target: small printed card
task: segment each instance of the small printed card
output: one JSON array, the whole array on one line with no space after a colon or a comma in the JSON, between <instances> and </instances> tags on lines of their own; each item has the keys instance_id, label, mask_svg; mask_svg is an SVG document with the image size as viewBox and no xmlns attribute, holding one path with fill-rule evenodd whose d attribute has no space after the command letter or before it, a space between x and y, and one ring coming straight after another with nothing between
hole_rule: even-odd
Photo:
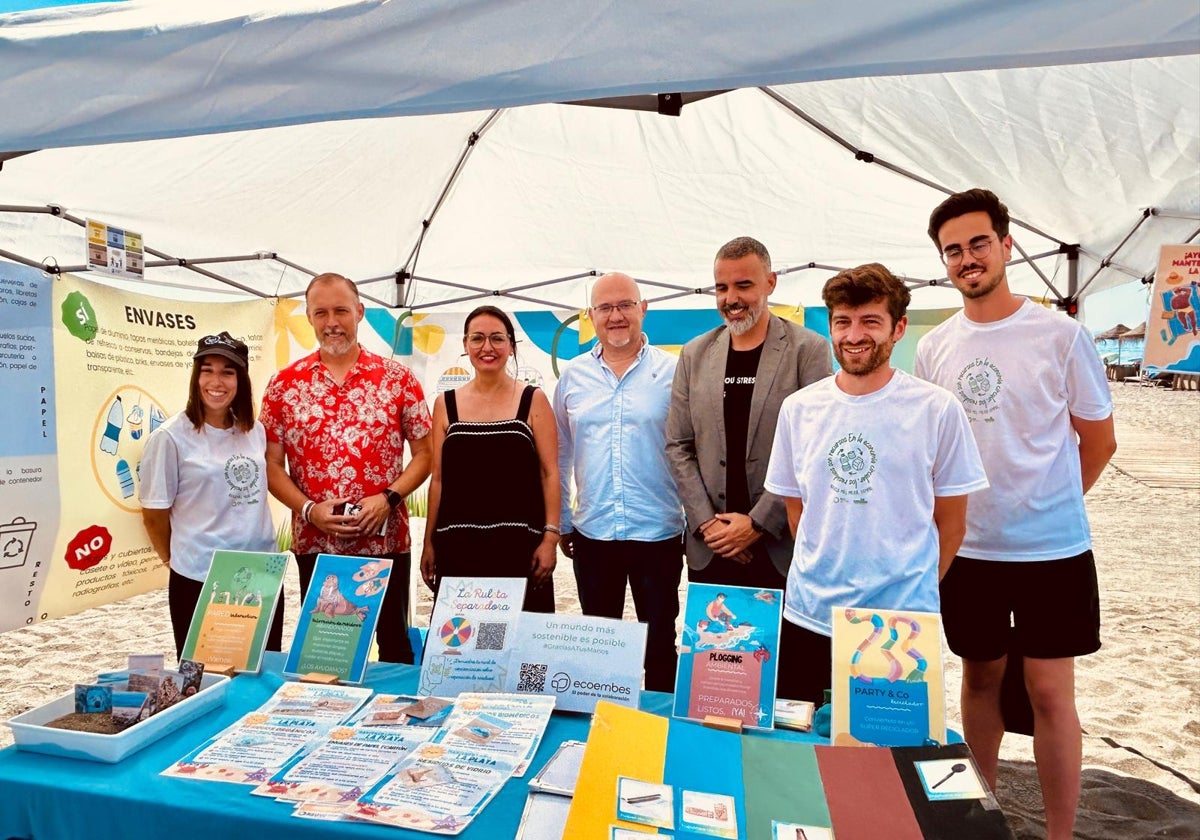
<instances>
[{"instance_id":1,"label":"small printed card","mask_svg":"<svg viewBox=\"0 0 1200 840\"><path fill-rule=\"evenodd\" d=\"M697 833L726 838L738 838L735 800L732 796L686 790L681 791L681 806L680 829Z\"/></svg>"},{"instance_id":2,"label":"small printed card","mask_svg":"<svg viewBox=\"0 0 1200 840\"><path fill-rule=\"evenodd\" d=\"M112 687L108 685L91 685L75 684L75 712L82 714L104 713L112 711Z\"/></svg>"},{"instance_id":3,"label":"small printed card","mask_svg":"<svg viewBox=\"0 0 1200 840\"><path fill-rule=\"evenodd\" d=\"M423 721L433 717L446 710L452 705L451 701L435 697L423 697L409 704L400 710L411 718Z\"/></svg>"},{"instance_id":4,"label":"small printed card","mask_svg":"<svg viewBox=\"0 0 1200 840\"><path fill-rule=\"evenodd\" d=\"M149 703L148 696L145 692L122 691L113 691L111 695L113 723L120 729L124 729L149 716Z\"/></svg>"},{"instance_id":5,"label":"small printed card","mask_svg":"<svg viewBox=\"0 0 1200 840\"><path fill-rule=\"evenodd\" d=\"M453 701L442 698L419 698L409 695L376 694L370 700L349 722L351 725L389 727L422 727L435 730L446 720L453 708ZM424 718L414 717L406 711L415 707L422 712L430 710L433 706L417 706L419 700L430 700L440 708Z\"/></svg>"},{"instance_id":6,"label":"small printed card","mask_svg":"<svg viewBox=\"0 0 1200 840\"><path fill-rule=\"evenodd\" d=\"M154 673L161 672L164 667L164 656L161 654L136 654L128 656L128 669L131 671L141 671L149 673Z\"/></svg>"},{"instance_id":7,"label":"small printed card","mask_svg":"<svg viewBox=\"0 0 1200 840\"><path fill-rule=\"evenodd\" d=\"M959 799L985 799L989 795L975 769L973 762L965 758L916 761L915 766L927 797L932 801Z\"/></svg>"},{"instance_id":8,"label":"small printed card","mask_svg":"<svg viewBox=\"0 0 1200 840\"><path fill-rule=\"evenodd\" d=\"M616 815L618 819L630 822L667 829L674 829L674 800L672 786L650 782L623 776L617 778L617 800Z\"/></svg>"},{"instance_id":9,"label":"small printed card","mask_svg":"<svg viewBox=\"0 0 1200 840\"><path fill-rule=\"evenodd\" d=\"M569 797L573 796L576 783L579 775L586 746L585 742L571 740L562 742L558 749L537 774L529 782L530 787L543 792L552 793Z\"/></svg>"},{"instance_id":10,"label":"small printed card","mask_svg":"<svg viewBox=\"0 0 1200 840\"><path fill-rule=\"evenodd\" d=\"M810 825L772 821L772 840L835 840L833 832L831 828Z\"/></svg>"},{"instance_id":11,"label":"small printed card","mask_svg":"<svg viewBox=\"0 0 1200 840\"><path fill-rule=\"evenodd\" d=\"M805 732L811 731L814 711L814 704L808 701L777 699L775 705L775 728L785 728Z\"/></svg>"}]
</instances>

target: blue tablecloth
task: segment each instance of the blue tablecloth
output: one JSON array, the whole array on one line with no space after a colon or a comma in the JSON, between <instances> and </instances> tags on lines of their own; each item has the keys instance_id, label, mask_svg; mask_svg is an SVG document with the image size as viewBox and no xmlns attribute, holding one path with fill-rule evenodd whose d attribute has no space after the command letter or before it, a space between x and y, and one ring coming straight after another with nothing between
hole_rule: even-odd
<instances>
[{"instance_id":1,"label":"blue tablecloth","mask_svg":"<svg viewBox=\"0 0 1200 840\"><path fill-rule=\"evenodd\" d=\"M290 817L292 805L250 795L248 786L163 777L161 771L249 711L259 706L281 685L282 654L266 654L262 675L240 675L231 681L224 706L167 735L115 765L48 756L11 747L0 752L0 838L35 838L39 840L103 840L107 838L146 838L179 840L233 838L306 840L320 838L429 838L428 834L360 823L312 821ZM511 780L460 836L464 840L495 840L514 837L528 792L527 779L540 769L563 740L587 740L591 717L587 715L555 712L547 728L544 739L525 778ZM412 666L371 663L365 684L379 692L413 693L420 671ZM658 714L670 715L671 695L642 692L641 709ZM780 737L819 741L815 736L778 732Z\"/></svg>"}]
</instances>

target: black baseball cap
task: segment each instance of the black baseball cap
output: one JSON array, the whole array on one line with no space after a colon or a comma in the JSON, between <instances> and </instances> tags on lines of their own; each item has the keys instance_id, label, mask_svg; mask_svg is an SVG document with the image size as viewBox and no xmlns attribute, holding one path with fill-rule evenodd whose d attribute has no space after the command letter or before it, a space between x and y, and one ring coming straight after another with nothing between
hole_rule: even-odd
<instances>
[{"instance_id":1,"label":"black baseball cap","mask_svg":"<svg viewBox=\"0 0 1200 840\"><path fill-rule=\"evenodd\" d=\"M207 355L218 355L230 360L243 369L248 369L248 349L245 343L232 337L228 332L224 331L218 334L206 336L200 339L193 359L198 359Z\"/></svg>"}]
</instances>

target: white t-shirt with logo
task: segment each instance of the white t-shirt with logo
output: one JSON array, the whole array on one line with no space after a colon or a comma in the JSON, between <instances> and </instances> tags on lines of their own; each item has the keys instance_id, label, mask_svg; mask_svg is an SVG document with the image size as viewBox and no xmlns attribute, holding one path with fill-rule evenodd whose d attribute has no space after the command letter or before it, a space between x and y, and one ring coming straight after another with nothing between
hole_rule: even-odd
<instances>
[{"instance_id":1,"label":"white t-shirt with logo","mask_svg":"<svg viewBox=\"0 0 1200 840\"><path fill-rule=\"evenodd\" d=\"M938 534L933 521L934 497L965 495L988 486L982 464L963 409L948 392L896 369L887 385L866 396L844 394L832 376L790 395L781 406L765 487L778 495L801 499L804 505L788 577L784 613L788 621L828 636L834 606L938 611Z\"/></svg>"},{"instance_id":2,"label":"white t-shirt with logo","mask_svg":"<svg viewBox=\"0 0 1200 840\"><path fill-rule=\"evenodd\" d=\"M199 432L182 412L171 417L147 439L140 465L140 504L147 509L170 509L171 539L171 569L193 580L203 581L210 568L213 550L275 551L277 545L267 501L267 481L265 457L266 440L263 426L257 422L247 434L234 429L224 430L206 425Z\"/></svg>"},{"instance_id":3,"label":"white t-shirt with logo","mask_svg":"<svg viewBox=\"0 0 1200 840\"><path fill-rule=\"evenodd\" d=\"M1078 439L1071 425L1071 414L1084 420L1103 420L1112 414L1113 405L1106 377L1091 337L1081 323L1026 300L1014 314L997 322L973 323L960 311L928 333L917 345L915 374L951 391L965 407L988 474L990 488L969 500L967 533L959 553L963 556L986 560L1039 561L1071 557L1091 548L1091 537L1083 499Z\"/></svg>"}]
</instances>

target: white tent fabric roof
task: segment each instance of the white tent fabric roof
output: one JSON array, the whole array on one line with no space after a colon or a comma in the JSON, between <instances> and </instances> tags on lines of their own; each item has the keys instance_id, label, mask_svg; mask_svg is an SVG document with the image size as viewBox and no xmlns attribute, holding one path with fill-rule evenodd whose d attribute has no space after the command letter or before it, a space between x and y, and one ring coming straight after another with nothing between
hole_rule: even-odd
<instances>
[{"instance_id":1,"label":"white tent fabric roof","mask_svg":"<svg viewBox=\"0 0 1200 840\"><path fill-rule=\"evenodd\" d=\"M0 204L65 208L143 233L148 245L183 258L272 251L309 270L336 270L362 280L399 271L482 290L506 290L594 270L618 270L689 289L709 285L712 251L732 236L750 233L770 246L777 267L846 266L876 259L915 279L942 275L924 224L945 190L985 185L1004 197L1014 215L1052 238L1016 228L1017 240L1031 256L1079 242L1081 285L1119 245L1115 259L1084 291L1093 292L1151 272L1159 244L1194 238L1200 216L1200 9L1191 1L1103 2L809 4L802 16L791 3L710 4L476 3L464 8L436 2L297 4L247 15L225 1L190 9L135 2L0 17L0 150L44 149L3 163ZM66 265L83 261L80 229L51 216L0 212L0 250ZM686 105L680 117L547 103L480 112L462 109L643 93L693 91L770 83L775 88L741 90ZM296 293L308 275L271 260L207 266L221 275L263 293ZM784 279L778 302L816 303L827 270L798 270ZM517 292L541 302L572 307L583 303L585 279ZM419 279L408 286L409 303L428 306L473 292ZM156 284L214 285L184 268L150 272ZM1069 294L1065 259L1038 259L1058 294ZM1009 272L1020 292L1043 294L1046 286L1027 266ZM473 131L482 133L443 202L438 201ZM952 305L956 297L933 288L917 296L919 306ZM854 160L857 148L926 182ZM391 279L367 287L379 299L395 300ZM1125 241L1146 207L1160 210ZM693 294L671 305L711 305ZM257 130L164 139L233 128ZM350 121L343 117L426 114Z\"/></svg>"}]
</instances>

